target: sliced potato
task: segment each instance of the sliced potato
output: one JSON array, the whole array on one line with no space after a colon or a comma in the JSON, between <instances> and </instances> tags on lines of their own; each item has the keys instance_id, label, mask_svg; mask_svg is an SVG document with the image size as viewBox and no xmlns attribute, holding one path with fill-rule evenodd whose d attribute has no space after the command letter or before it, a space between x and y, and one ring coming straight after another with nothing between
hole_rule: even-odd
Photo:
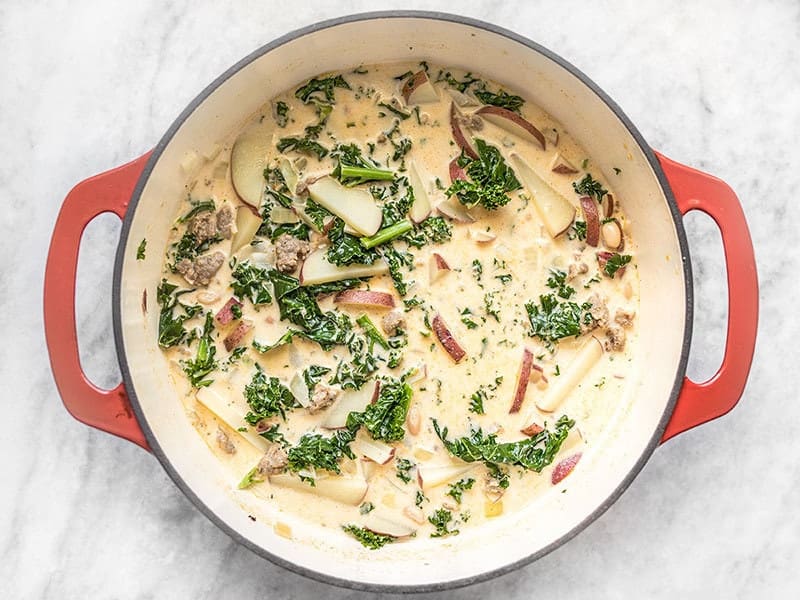
<instances>
[{"instance_id":1,"label":"sliced potato","mask_svg":"<svg viewBox=\"0 0 800 600\"><path fill-rule=\"evenodd\" d=\"M431 205L428 194L416 165L412 161L408 166L408 178L414 194L414 201L409 210L409 217L415 223L419 223L426 219L431 212Z\"/></svg>"},{"instance_id":2,"label":"sliced potato","mask_svg":"<svg viewBox=\"0 0 800 600\"><path fill-rule=\"evenodd\" d=\"M475 463L458 462L449 464L439 465L421 465L417 466L418 483L423 490L427 490L447 483L463 475L476 467Z\"/></svg>"},{"instance_id":3,"label":"sliced potato","mask_svg":"<svg viewBox=\"0 0 800 600\"><path fill-rule=\"evenodd\" d=\"M246 431L239 431L239 428L246 425L244 418L245 415L238 406L232 404L229 398L219 393L212 386L198 389L196 395L196 399L212 412L234 431L235 431L260 451L265 452L269 444L266 440L258 435L250 428Z\"/></svg>"},{"instance_id":4,"label":"sliced potato","mask_svg":"<svg viewBox=\"0 0 800 600\"><path fill-rule=\"evenodd\" d=\"M261 204L266 184L264 177L264 170L267 165L267 157L272 145L272 128L258 122L244 130L235 141L231 151L231 178L234 189L241 200L258 210Z\"/></svg>"},{"instance_id":5,"label":"sliced potato","mask_svg":"<svg viewBox=\"0 0 800 600\"><path fill-rule=\"evenodd\" d=\"M566 231L572 223L576 212L574 206L563 196L553 188L543 179L517 154L512 154L511 159L522 182L531 197L539 215L550 235L554 238Z\"/></svg>"},{"instance_id":6,"label":"sliced potato","mask_svg":"<svg viewBox=\"0 0 800 600\"><path fill-rule=\"evenodd\" d=\"M568 365L561 370L561 375L555 378L546 395L536 401L536 407L545 412L554 412L561 403L578 384L585 380L589 371L599 360L603 353L603 347L600 341L592 335L584 342Z\"/></svg>"},{"instance_id":7,"label":"sliced potato","mask_svg":"<svg viewBox=\"0 0 800 600\"><path fill-rule=\"evenodd\" d=\"M363 499L367 492L369 486L366 480L360 477L346 477L342 476L316 477L314 486L301 480L297 475L285 473L270 476L269 480L271 484L329 498L347 505L357 506Z\"/></svg>"},{"instance_id":8,"label":"sliced potato","mask_svg":"<svg viewBox=\"0 0 800 600\"><path fill-rule=\"evenodd\" d=\"M343 220L362 236L373 236L380 228L382 220L382 212L372 196L366 189L345 187L329 176L325 176L309 184L308 189L310 195L313 200Z\"/></svg>"},{"instance_id":9,"label":"sliced potato","mask_svg":"<svg viewBox=\"0 0 800 600\"><path fill-rule=\"evenodd\" d=\"M300 277L301 285L313 285L346 279L368 277L388 273L388 265L382 260L377 260L371 265L364 265L354 264L340 267L327 261L326 256L327 248L322 247L311 253L305 260L301 268Z\"/></svg>"},{"instance_id":10,"label":"sliced potato","mask_svg":"<svg viewBox=\"0 0 800 600\"><path fill-rule=\"evenodd\" d=\"M241 206L237 208L236 219L236 232L232 238L231 247L231 254L234 254L251 242L263 221L256 211L248 206Z\"/></svg>"}]
</instances>

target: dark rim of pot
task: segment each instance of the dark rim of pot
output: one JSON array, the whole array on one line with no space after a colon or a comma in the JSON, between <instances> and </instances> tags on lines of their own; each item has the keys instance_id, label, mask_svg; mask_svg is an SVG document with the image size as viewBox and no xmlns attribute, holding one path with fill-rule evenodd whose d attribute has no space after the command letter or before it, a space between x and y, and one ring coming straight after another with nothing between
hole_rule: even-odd
<instances>
[{"instance_id":1,"label":"dark rim of pot","mask_svg":"<svg viewBox=\"0 0 800 600\"><path fill-rule=\"evenodd\" d=\"M378 11L358 14L327 20L290 32L263 46L235 64L204 89L182 112L155 147L137 183L124 219L115 261L113 285L113 321L115 341L122 377L134 412L153 453L178 487L204 515L233 539L257 554L280 566L311 579L338 586L357 590L402 593L414 593L447 590L486 581L511 572L547 554L571 539L604 513L622 494L641 470L658 445L673 411L681 389L688 359L693 323L693 283L689 251L682 219L667 179L654 153L633 124L617 104L587 76L564 59L529 39L503 28L478 20L446 13L422 11ZM667 406L646 448L634 466L614 491L590 514L560 538L526 557L496 569L460 579L428 584L388 585L358 582L331 576L295 564L271 553L247 539L229 526L193 492L160 446L142 411L131 377L124 345L121 318L121 276L131 222L144 187L157 161L180 127L207 97L236 73L266 53L293 40L329 28L360 21L395 18L435 20L450 22L488 31L514 41L548 58L577 78L595 93L614 113L625 126L645 155L665 194L673 219L681 252L686 294L685 330L681 353Z\"/></svg>"}]
</instances>

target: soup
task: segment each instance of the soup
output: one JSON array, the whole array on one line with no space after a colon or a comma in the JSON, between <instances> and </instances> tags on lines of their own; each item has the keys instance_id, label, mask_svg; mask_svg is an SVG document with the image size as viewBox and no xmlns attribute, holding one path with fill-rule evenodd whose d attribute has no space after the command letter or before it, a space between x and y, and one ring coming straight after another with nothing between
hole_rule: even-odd
<instances>
[{"instance_id":1,"label":"soup","mask_svg":"<svg viewBox=\"0 0 800 600\"><path fill-rule=\"evenodd\" d=\"M568 492L569 477L617 415L624 413L626 374L635 349L638 280L623 210L625 199L613 194L613 178L625 176L618 168L604 177L562 126L524 98L476 74L422 64L361 66L348 72L323 74L272 98L210 157L186 157L186 199L165 252L163 278L158 288L159 340L188 417L231 474L232 485L272 506L270 525L284 537L294 536L286 514L328 528L326 535L349 535L368 548L452 536L535 502L545 494Z\"/></svg>"}]
</instances>

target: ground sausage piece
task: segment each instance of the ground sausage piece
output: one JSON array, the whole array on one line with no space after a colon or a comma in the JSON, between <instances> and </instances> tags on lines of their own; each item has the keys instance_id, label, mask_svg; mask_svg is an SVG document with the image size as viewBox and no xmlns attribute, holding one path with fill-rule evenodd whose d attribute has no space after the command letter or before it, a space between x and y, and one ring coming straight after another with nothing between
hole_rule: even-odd
<instances>
[{"instance_id":1,"label":"ground sausage piece","mask_svg":"<svg viewBox=\"0 0 800 600\"><path fill-rule=\"evenodd\" d=\"M584 262L577 262L575 263L571 263L568 268L567 280L571 280L575 278L578 274L584 274L588 273L588 265Z\"/></svg>"},{"instance_id":2,"label":"ground sausage piece","mask_svg":"<svg viewBox=\"0 0 800 600\"><path fill-rule=\"evenodd\" d=\"M235 445L231 441L229 437L225 431L218 427L216 434L216 440L218 445L225 453L230 454L235 454L237 450Z\"/></svg>"},{"instance_id":3,"label":"ground sausage piece","mask_svg":"<svg viewBox=\"0 0 800 600\"><path fill-rule=\"evenodd\" d=\"M295 271L299 263L310 253L310 244L287 234L283 234L275 241L276 263L277 270L283 273L291 273Z\"/></svg>"},{"instance_id":4,"label":"ground sausage piece","mask_svg":"<svg viewBox=\"0 0 800 600\"><path fill-rule=\"evenodd\" d=\"M216 215L216 235L225 239L230 239L232 234L233 213L231 207L225 204Z\"/></svg>"},{"instance_id":5,"label":"ground sausage piece","mask_svg":"<svg viewBox=\"0 0 800 600\"><path fill-rule=\"evenodd\" d=\"M271 444L264 455L259 462L257 466L257 470L260 475L265 476L274 475L283 472L288 462L288 456L284 449L278 444Z\"/></svg>"},{"instance_id":6,"label":"ground sausage piece","mask_svg":"<svg viewBox=\"0 0 800 600\"><path fill-rule=\"evenodd\" d=\"M382 327L385 332L390 335L394 335L397 331L405 322L402 314L396 311L393 311L386 314L382 319Z\"/></svg>"},{"instance_id":7,"label":"ground sausage piece","mask_svg":"<svg viewBox=\"0 0 800 600\"><path fill-rule=\"evenodd\" d=\"M340 392L338 389L319 384L315 386L315 387L310 399L310 404L308 408L309 413L314 414L323 410L331 405L338 397Z\"/></svg>"},{"instance_id":8,"label":"ground sausage piece","mask_svg":"<svg viewBox=\"0 0 800 600\"><path fill-rule=\"evenodd\" d=\"M632 326L635 314L633 311L624 309L618 309L615 313L614 320L615 322L625 328Z\"/></svg>"},{"instance_id":9,"label":"ground sausage piece","mask_svg":"<svg viewBox=\"0 0 800 600\"><path fill-rule=\"evenodd\" d=\"M193 260L185 259L181 260L176 267L178 272L182 274L185 280L192 285L206 286L221 267L225 258L224 254L220 252L214 252L214 253L203 255Z\"/></svg>"},{"instance_id":10,"label":"ground sausage piece","mask_svg":"<svg viewBox=\"0 0 800 600\"><path fill-rule=\"evenodd\" d=\"M489 473L487 473L484 482L484 493L487 498L493 502L495 502L501 498L505 491L505 489L501 486L499 481Z\"/></svg>"},{"instance_id":11,"label":"ground sausage piece","mask_svg":"<svg viewBox=\"0 0 800 600\"><path fill-rule=\"evenodd\" d=\"M187 227L187 231L195 236L198 244L204 242L217 236L217 219L215 213L211 212L203 212L191 219Z\"/></svg>"},{"instance_id":12,"label":"ground sausage piece","mask_svg":"<svg viewBox=\"0 0 800 600\"><path fill-rule=\"evenodd\" d=\"M606 340L604 346L607 351L622 351L625 346L626 337L625 332L622 328L616 325L611 325L606 331Z\"/></svg>"},{"instance_id":13,"label":"ground sausage piece","mask_svg":"<svg viewBox=\"0 0 800 600\"><path fill-rule=\"evenodd\" d=\"M609 311L605 299L596 293L588 297L588 301L592 306L588 311L593 320L591 324L582 324L581 328L584 333L595 329L599 327L603 328L607 326L609 321Z\"/></svg>"}]
</instances>

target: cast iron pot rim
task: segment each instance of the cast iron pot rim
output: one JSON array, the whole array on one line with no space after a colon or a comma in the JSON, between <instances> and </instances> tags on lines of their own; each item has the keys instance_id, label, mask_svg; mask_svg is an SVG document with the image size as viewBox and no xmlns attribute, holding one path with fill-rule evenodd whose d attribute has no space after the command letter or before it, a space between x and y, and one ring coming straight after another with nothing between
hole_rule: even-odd
<instances>
[{"instance_id":1,"label":"cast iron pot rim","mask_svg":"<svg viewBox=\"0 0 800 600\"><path fill-rule=\"evenodd\" d=\"M402 593L406 594L454 589L489 580L511 572L536 560L566 543L604 513L623 493L642 469L658 445L676 404L685 374L692 334L693 314L693 282L688 245L682 219L667 179L653 151L624 112L604 91L582 72L564 59L533 41L504 28L476 19L441 12L392 10L360 13L326 20L290 32L259 48L232 66L205 88L180 114L155 147L136 185L124 218L114 268L112 296L113 328L121 374L133 410L152 451L174 483L206 517L235 541L271 562L310 579L345 588L363 591ZM121 276L131 223L142 192L156 163L176 132L206 98L232 76L258 58L274 49L303 36L344 24L370 20L392 18L423 19L449 22L485 30L512 40L533 50L553 61L583 82L610 108L631 134L645 155L663 190L675 225L681 253L686 298L685 327L681 353L669 400L660 421L642 455L616 489L589 515L560 538L526 557L496 569L476 575L439 583L396 585L364 583L327 575L288 561L255 544L230 527L200 499L183 479L159 444L144 415L133 384L124 345L121 316Z\"/></svg>"}]
</instances>

